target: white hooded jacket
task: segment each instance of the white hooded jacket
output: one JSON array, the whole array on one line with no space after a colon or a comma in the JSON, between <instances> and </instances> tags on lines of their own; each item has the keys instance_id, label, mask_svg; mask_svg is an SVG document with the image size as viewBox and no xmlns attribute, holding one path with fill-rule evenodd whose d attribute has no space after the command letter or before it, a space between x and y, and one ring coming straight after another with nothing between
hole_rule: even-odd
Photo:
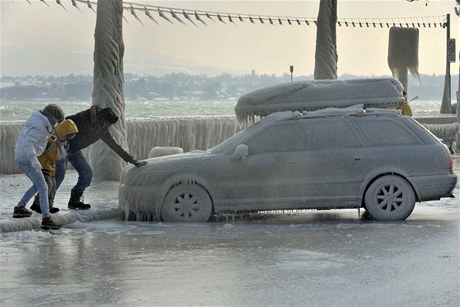
<instances>
[{"instance_id":1,"label":"white hooded jacket","mask_svg":"<svg viewBox=\"0 0 460 307\"><path fill-rule=\"evenodd\" d=\"M47 143L49 135L53 132L53 128L47 117L39 112L34 112L27 120L24 127L21 130L17 139L15 149L15 159L19 161L31 161L35 160L38 163L37 157L43 153Z\"/></svg>"}]
</instances>

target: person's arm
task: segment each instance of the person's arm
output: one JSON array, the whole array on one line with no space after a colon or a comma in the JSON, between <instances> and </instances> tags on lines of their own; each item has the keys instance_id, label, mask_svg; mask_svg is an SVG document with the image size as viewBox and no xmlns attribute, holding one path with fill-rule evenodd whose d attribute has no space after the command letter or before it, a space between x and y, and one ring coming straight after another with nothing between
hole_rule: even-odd
<instances>
[{"instance_id":1,"label":"person's arm","mask_svg":"<svg viewBox=\"0 0 460 307\"><path fill-rule=\"evenodd\" d=\"M146 162L144 161L139 161L137 160L127 152L123 149L123 147L118 144L109 131L105 131L101 136L101 139L125 161L133 164L137 167L139 167L146 164Z\"/></svg>"},{"instance_id":2,"label":"person's arm","mask_svg":"<svg viewBox=\"0 0 460 307\"><path fill-rule=\"evenodd\" d=\"M22 149L25 154L32 165L35 169L40 170L41 166L37 157L37 153L35 149L35 143L49 133L45 127L34 126L36 127L30 127L29 130L25 136L22 145Z\"/></svg>"}]
</instances>

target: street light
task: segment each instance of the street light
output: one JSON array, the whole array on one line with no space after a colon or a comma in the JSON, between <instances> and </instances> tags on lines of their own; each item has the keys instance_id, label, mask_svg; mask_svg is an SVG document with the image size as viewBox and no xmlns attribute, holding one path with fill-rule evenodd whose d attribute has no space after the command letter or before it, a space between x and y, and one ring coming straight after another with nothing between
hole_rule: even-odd
<instances>
[{"instance_id":1,"label":"street light","mask_svg":"<svg viewBox=\"0 0 460 307\"><path fill-rule=\"evenodd\" d=\"M293 76L294 66L292 65L290 65L291 80L292 83L293 80Z\"/></svg>"}]
</instances>

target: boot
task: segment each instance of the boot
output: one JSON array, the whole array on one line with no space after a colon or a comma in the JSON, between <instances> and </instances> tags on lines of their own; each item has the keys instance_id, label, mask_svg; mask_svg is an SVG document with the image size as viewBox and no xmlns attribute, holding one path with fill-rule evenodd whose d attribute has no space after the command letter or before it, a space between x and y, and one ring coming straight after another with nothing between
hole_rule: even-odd
<instances>
[{"instance_id":1,"label":"boot","mask_svg":"<svg viewBox=\"0 0 460 307\"><path fill-rule=\"evenodd\" d=\"M29 217L32 215L32 211L31 211L24 206L15 206L14 209L13 218L24 218Z\"/></svg>"},{"instance_id":2,"label":"boot","mask_svg":"<svg viewBox=\"0 0 460 307\"><path fill-rule=\"evenodd\" d=\"M43 218L42 221L41 225L41 229L47 230L52 229L60 229L63 225L54 221L51 217L47 217L49 218Z\"/></svg>"},{"instance_id":3,"label":"boot","mask_svg":"<svg viewBox=\"0 0 460 307\"><path fill-rule=\"evenodd\" d=\"M77 197L79 198L72 197L71 198L68 203L68 208L71 209L83 210L87 210L91 208L91 206L92 205L83 203L83 197Z\"/></svg>"},{"instance_id":4,"label":"boot","mask_svg":"<svg viewBox=\"0 0 460 307\"><path fill-rule=\"evenodd\" d=\"M34 201L30 208L32 210L36 212L41 214L42 212L39 204Z\"/></svg>"},{"instance_id":5,"label":"boot","mask_svg":"<svg viewBox=\"0 0 460 307\"><path fill-rule=\"evenodd\" d=\"M41 214L42 213L40 205L34 201L34 202L30 208L32 210L36 212ZM50 206L49 211L51 213L56 213L60 211L60 210L61 209Z\"/></svg>"}]
</instances>

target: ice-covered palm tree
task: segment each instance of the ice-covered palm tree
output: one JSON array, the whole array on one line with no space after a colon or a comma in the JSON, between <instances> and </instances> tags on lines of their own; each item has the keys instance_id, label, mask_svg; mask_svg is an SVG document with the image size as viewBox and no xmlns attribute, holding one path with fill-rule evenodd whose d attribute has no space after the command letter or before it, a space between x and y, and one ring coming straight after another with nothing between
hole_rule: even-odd
<instances>
[{"instance_id":1,"label":"ice-covered palm tree","mask_svg":"<svg viewBox=\"0 0 460 307\"><path fill-rule=\"evenodd\" d=\"M110 130L113 136L121 146L127 148L127 134L124 113L125 106L124 99L124 86L123 65L124 45L122 33L123 4L122 0L113 0L109 1L98 1L95 34L94 60L92 104L102 107L111 107L119 117L118 122L112 126ZM90 149L89 155L90 163L93 168L95 177L107 180L119 180L123 168L125 164L104 142L96 142Z\"/></svg>"},{"instance_id":2,"label":"ice-covered palm tree","mask_svg":"<svg viewBox=\"0 0 460 307\"><path fill-rule=\"evenodd\" d=\"M391 27L389 35L388 60L388 64L393 76L399 80L407 93L408 91L408 72L410 72L415 78L420 79L418 70L419 62L418 57L419 35L419 31L417 28L413 28Z\"/></svg>"}]
</instances>

